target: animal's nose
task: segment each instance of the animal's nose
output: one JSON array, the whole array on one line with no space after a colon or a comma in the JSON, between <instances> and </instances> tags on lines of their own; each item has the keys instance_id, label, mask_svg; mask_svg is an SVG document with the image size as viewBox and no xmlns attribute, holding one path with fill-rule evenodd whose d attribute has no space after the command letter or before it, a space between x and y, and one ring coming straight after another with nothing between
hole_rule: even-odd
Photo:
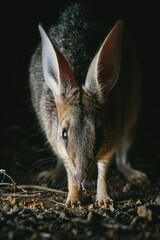
<instances>
[{"instance_id":1,"label":"animal's nose","mask_svg":"<svg viewBox=\"0 0 160 240\"><path fill-rule=\"evenodd\" d=\"M77 183L81 185L83 185L86 179L83 175L82 172L78 171L76 171L74 175L74 177Z\"/></svg>"}]
</instances>

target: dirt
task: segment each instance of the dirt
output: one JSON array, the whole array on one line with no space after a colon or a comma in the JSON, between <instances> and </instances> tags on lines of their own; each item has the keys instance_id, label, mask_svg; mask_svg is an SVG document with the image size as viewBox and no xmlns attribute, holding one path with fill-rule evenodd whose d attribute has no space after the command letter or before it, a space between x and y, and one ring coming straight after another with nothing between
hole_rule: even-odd
<instances>
[{"instance_id":1,"label":"dirt","mask_svg":"<svg viewBox=\"0 0 160 240\"><path fill-rule=\"evenodd\" d=\"M66 208L65 203L67 195L65 191L59 192L55 190L43 187L32 185L17 186L13 184L1 186L0 215L0 228L1 230L0 239L94 239L160 239L160 185L154 184L143 189L134 187L127 183L122 182L120 176L116 175L116 182L111 179L110 182L110 186L113 186L118 181L119 190L121 191L121 194L117 194L114 190L114 209L106 209L95 204L90 203L91 196L95 194L94 192L85 193L85 196L83 205L75 208Z\"/></svg>"},{"instance_id":2,"label":"dirt","mask_svg":"<svg viewBox=\"0 0 160 240\"><path fill-rule=\"evenodd\" d=\"M104 240L102 239L125 240L132 239L137 240L141 239L148 240L153 239L157 240L160 239L160 184L158 158L158 154L156 160L151 162L150 155L143 161L145 150L140 151L141 141L137 140L131 151L130 156L133 166L145 172L150 180L150 185L143 185L136 186L128 182L118 171L113 160L113 162L110 167L108 181L110 195L114 201L113 208L98 207L95 203L95 186L84 191L84 200L80 206L72 208L66 208L65 203L67 196L66 180L62 181L59 187L53 184L53 179L42 182L38 181L37 177L40 172L54 167L53 155L49 149L48 145L44 145L44 140L41 134L37 134L37 131L30 131L35 134L28 135L23 129L14 126L10 129L4 131L1 156L0 193L0 239L18 239L37 240L41 239L45 240L56 239L74 239L76 240L83 239Z\"/></svg>"}]
</instances>

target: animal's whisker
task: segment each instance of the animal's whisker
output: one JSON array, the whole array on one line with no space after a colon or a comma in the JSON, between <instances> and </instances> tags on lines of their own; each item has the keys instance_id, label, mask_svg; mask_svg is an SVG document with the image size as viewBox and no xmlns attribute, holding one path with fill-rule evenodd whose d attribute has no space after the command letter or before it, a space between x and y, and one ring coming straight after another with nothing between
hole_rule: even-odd
<instances>
[{"instance_id":1,"label":"animal's whisker","mask_svg":"<svg viewBox=\"0 0 160 240\"><path fill-rule=\"evenodd\" d=\"M32 167L32 171L33 170L47 163L52 163L52 160L45 160L47 161L43 161L39 163L38 163L34 166Z\"/></svg>"},{"instance_id":2,"label":"animal's whisker","mask_svg":"<svg viewBox=\"0 0 160 240\"><path fill-rule=\"evenodd\" d=\"M58 188L61 189L63 188L61 187L63 187L66 180L66 174L64 172L63 175L62 175L60 180L58 184Z\"/></svg>"},{"instance_id":3,"label":"animal's whisker","mask_svg":"<svg viewBox=\"0 0 160 240\"><path fill-rule=\"evenodd\" d=\"M55 187L59 187L59 183L57 183L58 180L61 176L61 181L66 177L66 173L63 165L59 165L59 166L52 170L52 168L49 173L50 174L45 173L47 174L43 177L43 183L45 182L46 184L51 186L52 188L56 182L56 184L57 186Z\"/></svg>"},{"instance_id":4,"label":"animal's whisker","mask_svg":"<svg viewBox=\"0 0 160 240\"><path fill-rule=\"evenodd\" d=\"M43 152L50 150L50 147L47 148L35 150L24 155L25 156L31 155Z\"/></svg>"},{"instance_id":5,"label":"animal's whisker","mask_svg":"<svg viewBox=\"0 0 160 240\"><path fill-rule=\"evenodd\" d=\"M48 162L47 163L50 161L51 162L56 162L57 160L52 157L45 157L47 158L43 158L39 160L32 164L32 166L34 166L40 163L41 165L42 161L44 163Z\"/></svg>"},{"instance_id":6,"label":"animal's whisker","mask_svg":"<svg viewBox=\"0 0 160 240\"><path fill-rule=\"evenodd\" d=\"M52 162L51 158L50 160L46 160L46 162L43 158L43 161L36 165L35 164L37 163L34 164L35 166L32 167L25 176L26 177L30 175L35 169L47 163L51 163Z\"/></svg>"},{"instance_id":7,"label":"animal's whisker","mask_svg":"<svg viewBox=\"0 0 160 240\"><path fill-rule=\"evenodd\" d=\"M38 181L40 185L44 184L44 182L47 186L48 184L48 183L52 177L53 176L51 176L54 171L55 170L50 167L47 168L49 169L47 169L43 172L40 174L39 173L38 179L39 177L39 181Z\"/></svg>"}]
</instances>

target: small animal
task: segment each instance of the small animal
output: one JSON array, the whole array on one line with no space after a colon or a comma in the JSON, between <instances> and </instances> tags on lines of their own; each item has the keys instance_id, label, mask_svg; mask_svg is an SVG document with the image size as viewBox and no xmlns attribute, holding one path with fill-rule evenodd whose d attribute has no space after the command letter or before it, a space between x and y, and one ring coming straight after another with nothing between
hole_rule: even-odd
<instances>
[{"instance_id":1,"label":"small animal","mask_svg":"<svg viewBox=\"0 0 160 240\"><path fill-rule=\"evenodd\" d=\"M118 19L108 30L106 22L97 22L92 19L89 14L89 9L81 3L73 3L64 10L56 24L50 27L48 33L39 24L39 31L42 40L32 57L29 69L29 77L32 103L42 129L53 151L63 163L67 173L68 183L68 196L66 202L67 206L77 205L82 199L82 190L85 186L95 168L98 168L96 200L98 205L103 205L107 206L113 202L108 193L107 181L108 169L108 165L115 155L118 169L129 181L137 183L147 181L147 176L140 171L133 169L127 161L127 153L132 143L139 111L141 95L141 72L137 59L133 41L123 31L123 21Z\"/></svg>"}]
</instances>

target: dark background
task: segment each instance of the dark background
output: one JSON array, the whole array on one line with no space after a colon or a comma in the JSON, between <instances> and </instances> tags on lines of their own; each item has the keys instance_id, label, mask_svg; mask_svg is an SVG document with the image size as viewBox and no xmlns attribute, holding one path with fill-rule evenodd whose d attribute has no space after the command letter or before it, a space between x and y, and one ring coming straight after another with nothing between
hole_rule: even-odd
<instances>
[{"instance_id":1,"label":"dark background","mask_svg":"<svg viewBox=\"0 0 160 240\"><path fill-rule=\"evenodd\" d=\"M32 1L16 1L5 2L0 9L0 51L1 65L0 90L0 131L1 151L0 155L1 159L0 168L12 166L12 160L19 158L13 154L13 148L11 154L8 153L12 147L20 142L34 134L34 121L30 109L30 105L28 83L28 71L30 59L33 52L40 40L39 32L37 26L40 21L46 28L57 20L59 13L72 1L55 1L34 1L34 6ZM113 22L121 18L123 19L125 25L134 36L137 46L139 59L142 67L143 79L143 101L138 123L136 139L136 149L141 160L150 163L154 163L157 167L160 160L160 106L159 76L160 62L160 52L158 36L160 32L158 7L151 2L133 1L128 1L122 4L120 1L112 1L107 3L107 1L92 1L94 14L99 18L113 19ZM21 158L24 154L22 150ZM31 150L27 149L28 153Z\"/></svg>"}]
</instances>

